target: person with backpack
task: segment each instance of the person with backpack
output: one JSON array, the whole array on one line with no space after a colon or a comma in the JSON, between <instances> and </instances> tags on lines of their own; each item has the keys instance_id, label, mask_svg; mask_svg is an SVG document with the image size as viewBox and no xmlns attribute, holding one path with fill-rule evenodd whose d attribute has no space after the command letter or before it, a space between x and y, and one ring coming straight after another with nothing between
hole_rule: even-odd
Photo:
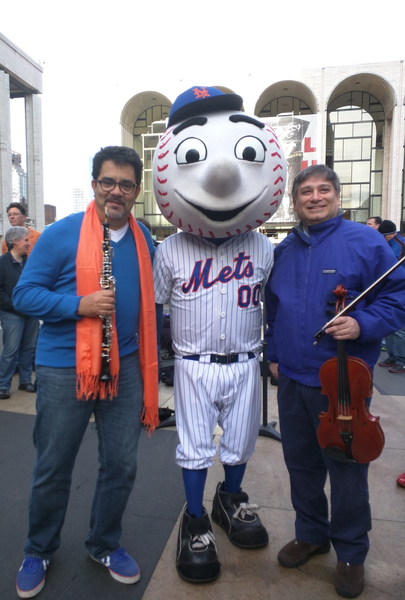
<instances>
[{"instance_id":1,"label":"person with backpack","mask_svg":"<svg viewBox=\"0 0 405 600\"><path fill-rule=\"evenodd\" d=\"M390 373L405 373L405 327L403 327L395 333L386 336L386 345L388 356L384 361L378 363L379 366L388 368ZM405 238L399 234L395 223L389 220L383 220L378 230L385 238L398 260L405 256ZM405 262L401 265L405 269Z\"/></svg>"}]
</instances>

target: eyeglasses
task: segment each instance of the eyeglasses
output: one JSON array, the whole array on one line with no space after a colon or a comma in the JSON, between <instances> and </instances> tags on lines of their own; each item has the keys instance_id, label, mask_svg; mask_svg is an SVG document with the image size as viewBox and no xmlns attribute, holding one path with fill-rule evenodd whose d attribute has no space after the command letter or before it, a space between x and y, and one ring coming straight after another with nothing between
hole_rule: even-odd
<instances>
[{"instance_id":1,"label":"eyeglasses","mask_svg":"<svg viewBox=\"0 0 405 600\"><path fill-rule=\"evenodd\" d=\"M114 190L117 185L122 193L127 194L132 193L137 186L138 186L130 181L125 180L120 182L113 181L115 180L105 178L101 180L96 180L100 185L101 189L105 192L110 192Z\"/></svg>"}]
</instances>

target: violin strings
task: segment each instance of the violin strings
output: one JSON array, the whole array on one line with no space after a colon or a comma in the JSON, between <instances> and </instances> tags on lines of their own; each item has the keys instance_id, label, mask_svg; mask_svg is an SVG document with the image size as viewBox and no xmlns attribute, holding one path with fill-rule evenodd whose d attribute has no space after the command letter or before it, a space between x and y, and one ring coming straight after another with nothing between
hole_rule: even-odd
<instances>
[{"instance_id":1,"label":"violin strings","mask_svg":"<svg viewBox=\"0 0 405 600\"><path fill-rule=\"evenodd\" d=\"M351 425L349 409L350 409L350 390L348 384L348 377L347 356L344 350L343 344L339 342L338 345L338 360L339 364L338 375L339 380L338 383L338 399L339 415L344 418L339 420L339 429L340 433L349 434L351 431Z\"/></svg>"}]
</instances>

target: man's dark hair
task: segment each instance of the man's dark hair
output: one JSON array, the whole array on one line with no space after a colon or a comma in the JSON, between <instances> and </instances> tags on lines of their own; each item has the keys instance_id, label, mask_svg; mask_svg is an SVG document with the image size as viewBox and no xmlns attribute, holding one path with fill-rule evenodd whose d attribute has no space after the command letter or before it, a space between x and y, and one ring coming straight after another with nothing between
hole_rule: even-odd
<instances>
[{"instance_id":1,"label":"man's dark hair","mask_svg":"<svg viewBox=\"0 0 405 600\"><path fill-rule=\"evenodd\" d=\"M295 178L293 183L292 194L293 199L295 199L298 191L299 186L303 184L306 180L314 178L327 180L331 182L337 194L341 193L340 192L340 182L338 177L336 173L326 165L321 164L310 166L299 172Z\"/></svg>"},{"instance_id":2,"label":"man's dark hair","mask_svg":"<svg viewBox=\"0 0 405 600\"><path fill-rule=\"evenodd\" d=\"M6 208L7 214L11 207L12 208L16 208L20 211L22 215L27 216L26 210L24 206L21 203L17 202L13 202Z\"/></svg>"},{"instance_id":3,"label":"man's dark hair","mask_svg":"<svg viewBox=\"0 0 405 600\"><path fill-rule=\"evenodd\" d=\"M131 148L123 146L110 146L103 148L94 155L93 162L92 176L94 180L98 179L102 166L105 161L111 161L120 166L129 165L133 166L135 175L136 183L139 186L141 182L143 164L137 152Z\"/></svg>"},{"instance_id":4,"label":"man's dark hair","mask_svg":"<svg viewBox=\"0 0 405 600\"><path fill-rule=\"evenodd\" d=\"M382 218L379 216L371 216L373 217L369 217L369 219L374 219L375 223L379 225L383 224L382 223Z\"/></svg>"}]
</instances>

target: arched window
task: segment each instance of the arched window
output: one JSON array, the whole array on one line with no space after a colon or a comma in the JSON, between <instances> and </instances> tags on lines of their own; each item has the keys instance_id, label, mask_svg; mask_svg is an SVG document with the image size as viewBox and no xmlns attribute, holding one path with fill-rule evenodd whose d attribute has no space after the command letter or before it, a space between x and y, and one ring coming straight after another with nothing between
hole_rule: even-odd
<instances>
[{"instance_id":1,"label":"arched window","mask_svg":"<svg viewBox=\"0 0 405 600\"><path fill-rule=\"evenodd\" d=\"M292 96L282 96L272 100L265 105L258 116L261 118L272 117L285 113L291 113L295 115L313 114L310 108L306 103L300 99Z\"/></svg>"},{"instance_id":2,"label":"arched window","mask_svg":"<svg viewBox=\"0 0 405 600\"><path fill-rule=\"evenodd\" d=\"M170 106L160 105L155 105L150 107L140 114L135 123L133 131L134 139L134 148L140 155L143 161L143 176L141 193L136 206L137 216L144 216L149 220L153 228L166 222L157 206L153 191L153 183L152 172L153 156L161 134L165 131L166 125L165 121L167 118L170 110Z\"/></svg>"},{"instance_id":3,"label":"arched window","mask_svg":"<svg viewBox=\"0 0 405 600\"><path fill-rule=\"evenodd\" d=\"M338 173L341 183L341 201L342 209L347 212L350 219L364 224L369 216L379 216L381 212L383 157L383 146L384 112L382 105L374 96L366 92L356 92L352 91L344 94L335 99L328 107L326 163Z\"/></svg>"}]
</instances>

